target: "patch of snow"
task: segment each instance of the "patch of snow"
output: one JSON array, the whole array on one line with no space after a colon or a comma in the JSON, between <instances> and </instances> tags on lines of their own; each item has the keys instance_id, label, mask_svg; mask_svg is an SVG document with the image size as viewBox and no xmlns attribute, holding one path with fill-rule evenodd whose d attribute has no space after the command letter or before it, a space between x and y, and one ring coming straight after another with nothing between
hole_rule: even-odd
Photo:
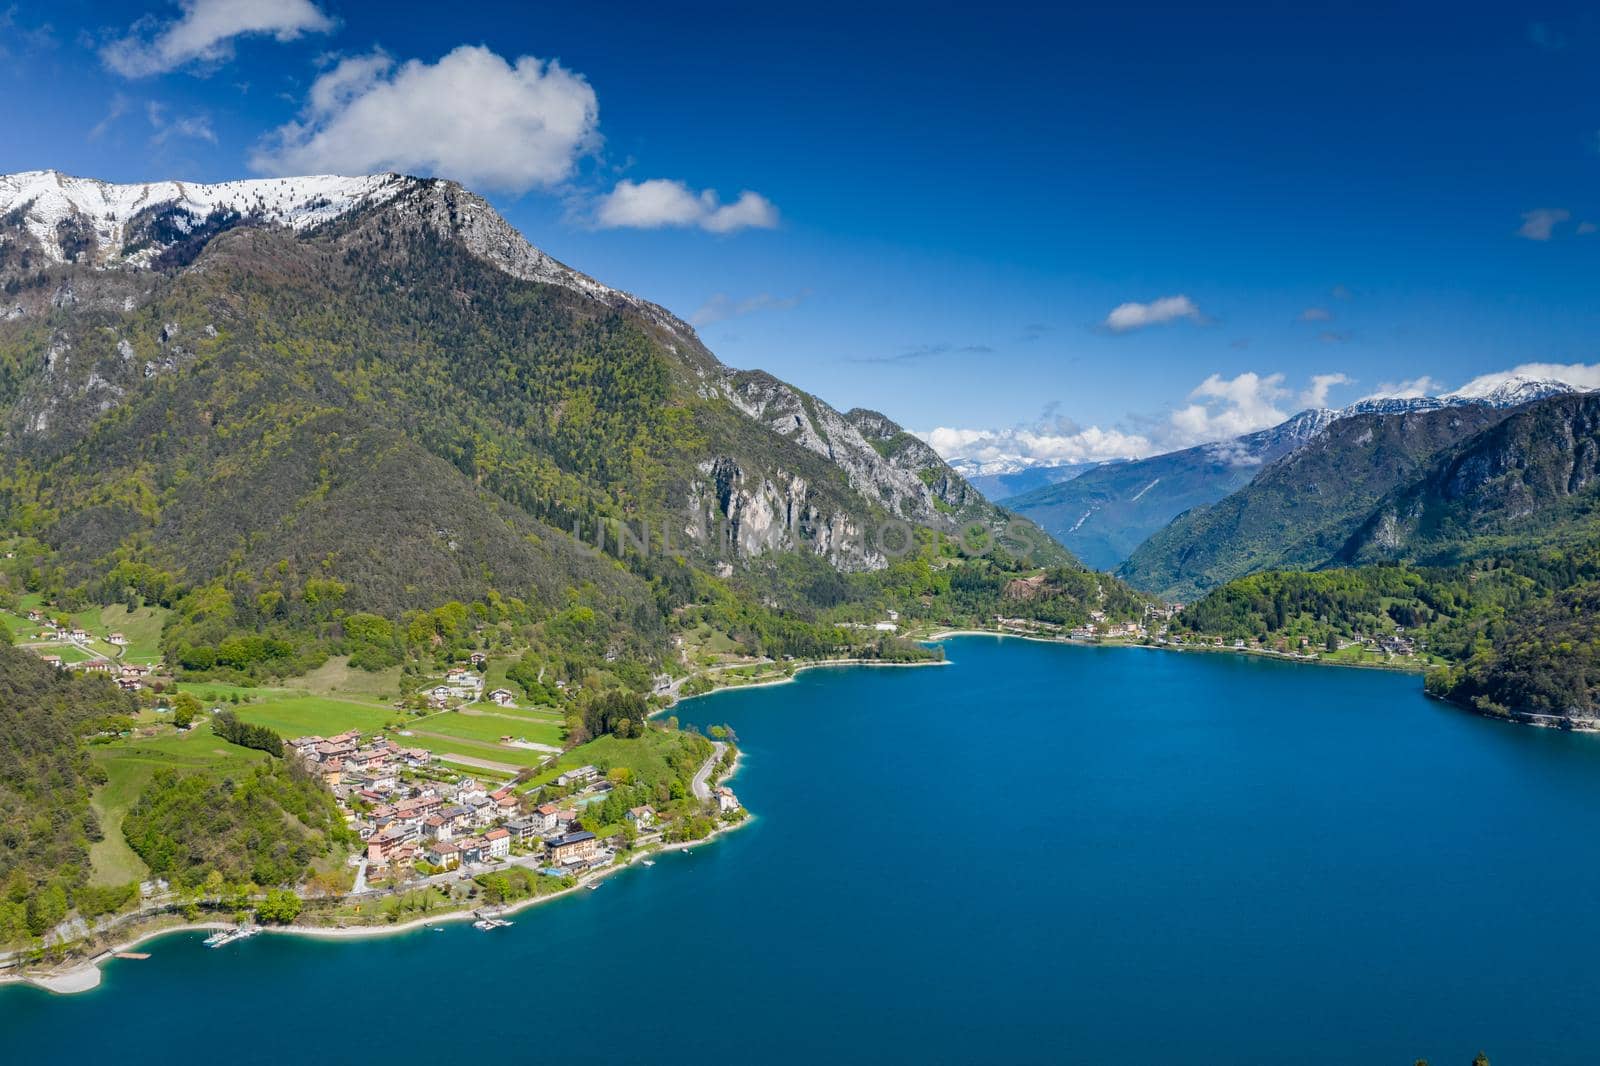
<instances>
[{"instance_id":1,"label":"patch of snow","mask_svg":"<svg viewBox=\"0 0 1600 1066\"><path fill-rule=\"evenodd\" d=\"M202 219L218 207L301 231L335 219L358 207L386 202L410 186L412 180L392 173L351 177L330 175L258 179L209 184L169 181L138 184L117 184L45 170L0 175L0 216L24 207L23 225L54 262L64 261L57 227L73 219L87 224L103 256L121 257L127 224L148 208L170 205L180 206Z\"/></svg>"}]
</instances>

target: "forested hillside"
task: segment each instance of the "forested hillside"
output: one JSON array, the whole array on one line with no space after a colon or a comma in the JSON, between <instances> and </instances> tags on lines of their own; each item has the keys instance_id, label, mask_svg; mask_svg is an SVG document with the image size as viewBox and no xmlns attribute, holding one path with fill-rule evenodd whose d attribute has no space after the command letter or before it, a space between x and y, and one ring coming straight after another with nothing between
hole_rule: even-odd
<instances>
[{"instance_id":1,"label":"forested hillside","mask_svg":"<svg viewBox=\"0 0 1600 1066\"><path fill-rule=\"evenodd\" d=\"M101 780L101 772L89 756L84 738L95 732L123 727L134 710L134 702L104 678L57 671L29 653L0 644L0 887L0 945L45 932L66 916L72 906L91 914L103 908L102 895L88 888L88 846L101 835L89 803L91 789Z\"/></svg>"},{"instance_id":2,"label":"forested hillside","mask_svg":"<svg viewBox=\"0 0 1600 1066\"><path fill-rule=\"evenodd\" d=\"M1212 505L1188 511L1139 547L1117 573L1132 585L1167 599L1186 601L1239 576L1269 569L1317 567L1333 559L1385 495L1417 479L1441 451L1504 419L1506 412L1489 406L1472 405L1394 414L1360 415L1338 419L1300 448L1264 467L1249 485Z\"/></svg>"}]
</instances>

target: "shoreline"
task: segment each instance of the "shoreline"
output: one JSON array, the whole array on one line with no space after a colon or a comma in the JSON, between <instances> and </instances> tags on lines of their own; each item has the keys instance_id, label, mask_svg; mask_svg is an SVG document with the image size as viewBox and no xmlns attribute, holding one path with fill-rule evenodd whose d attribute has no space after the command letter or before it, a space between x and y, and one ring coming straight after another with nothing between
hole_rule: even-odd
<instances>
[{"instance_id":1,"label":"shoreline","mask_svg":"<svg viewBox=\"0 0 1600 1066\"><path fill-rule=\"evenodd\" d=\"M1187 653L1232 654L1314 666L1378 670L1407 674L1424 675L1429 667L1422 665L1393 665L1382 663L1344 662L1330 661L1320 657L1301 658L1290 654L1258 649L1194 645L1152 644L1079 640L1075 638L1052 637L1016 632L967 628L963 629L938 630L926 637L916 638L927 642L937 642L952 638L974 636L1019 639L1041 643L1091 648L1118 648Z\"/></svg>"},{"instance_id":2,"label":"shoreline","mask_svg":"<svg viewBox=\"0 0 1600 1066\"><path fill-rule=\"evenodd\" d=\"M775 686L794 682L800 673L812 669L854 666L889 668L911 668L944 666L953 665L946 659L903 662L886 661L877 659L841 659L809 661L794 666L792 673L777 677L735 685L723 685L704 692L687 696L675 695L670 702L650 714L651 719L665 714L680 703L738 690Z\"/></svg>"},{"instance_id":3,"label":"shoreline","mask_svg":"<svg viewBox=\"0 0 1600 1066\"><path fill-rule=\"evenodd\" d=\"M494 917L504 917L575 893L632 867L655 854L689 850L698 845L708 845L725 834L742 828L756 820L753 813L738 822L718 824L708 836L697 840L665 843L635 853L626 861L596 871L567 888L502 905L452 910L393 924L366 926L261 926L261 933L329 940L356 940L407 934L439 924L474 919L479 911L492 911ZM28 985L59 996L90 992L102 983L101 966L121 952L128 952L147 942L184 933L233 929L237 923L216 920L191 922L145 931L97 951L93 956L57 970L37 973L10 972L0 973L0 987L10 984ZM743 760L743 752L736 749L735 759L718 783L726 782L735 776Z\"/></svg>"}]
</instances>

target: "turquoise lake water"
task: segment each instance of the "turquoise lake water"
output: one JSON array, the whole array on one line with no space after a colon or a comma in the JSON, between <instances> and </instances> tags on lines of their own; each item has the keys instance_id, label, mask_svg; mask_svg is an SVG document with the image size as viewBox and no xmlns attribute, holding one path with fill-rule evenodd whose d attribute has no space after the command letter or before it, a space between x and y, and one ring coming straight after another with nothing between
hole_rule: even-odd
<instances>
[{"instance_id":1,"label":"turquoise lake water","mask_svg":"<svg viewBox=\"0 0 1600 1066\"><path fill-rule=\"evenodd\" d=\"M335 1061L852 1062L1296 1063L1465 1065L1481 1047L1497 1066L1559 1066L1600 1062L1600 907L1600 836L1586 822L1600 806L1600 739L1504 725L1426 701L1415 677L1240 658L962 638L947 643L951 667L812 670L790 685L721 694L681 706L685 721L733 724L748 755L734 786L759 819L744 830L517 916L514 927L485 935L462 925L379 940L329 943L273 935L210 951L191 933L150 942L151 960L109 963L101 989L71 998L18 987L0 989L0 1060L287 1063Z\"/></svg>"}]
</instances>

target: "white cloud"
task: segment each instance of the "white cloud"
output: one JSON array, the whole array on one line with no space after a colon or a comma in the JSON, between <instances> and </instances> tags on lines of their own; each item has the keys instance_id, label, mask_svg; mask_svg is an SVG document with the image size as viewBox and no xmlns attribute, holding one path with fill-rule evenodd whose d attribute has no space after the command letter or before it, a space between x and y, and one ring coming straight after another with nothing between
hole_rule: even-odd
<instances>
[{"instance_id":1,"label":"white cloud","mask_svg":"<svg viewBox=\"0 0 1600 1066\"><path fill-rule=\"evenodd\" d=\"M1576 233L1580 235L1590 235L1600 230L1600 226L1591 221L1584 221L1579 223L1576 229Z\"/></svg>"},{"instance_id":2,"label":"white cloud","mask_svg":"<svg viewBox=\"0 0 1600 1066\"><path fill-rule=\"evenodd\" d=\"M1143 456L1152 453L1151 441L1140 435L1095 426L1079 429L1070 427L1064 432L1035 427L993 430L940 427L916 434L945 458L962 458L985 463L1016 463L1022 465L1059 465Z\"/></svg>"},{"instance_id":3,"label":"white cloud","mask_svg":"<svg viewBox=\"0 0 1600 1066\"><path fill-rule=\"evenodd\" d=\"M1570 220L1571 212L1561 208L1542 208L1526 212L1522 215L1523 221L1517 232L1519 236L1536 241L1548 241L1552 237L1555 227Z\"/></svg>"},{"instance_id":4,"label":"white cloud","mask_svg":"<svg viewBox=\"0 0 1600 1066\"><path fill-rule=\"evenodd\" d=\"M1444 388L1443 383L1429 376L1425 375L1418 378L1380 384L1374 392L1362 398L1363 400L1386 399L1412 399L1439 394Z\"/></svg>"},{"instance_id":5,"label":"white cloud","mask_svg":"<svg viewBox=\"0 0 1600 1066\"><path fill-rule=\"evenodd\" d=\"M762 293L736 301L726 293L715 293L690 317L690 323L698 327L762 311L793 309L809 295L809 291L803 291L791 297L776 297L769 293Z\"/></svg>"},{"instance_id":6,"label":"white cloud","mask_svg":"<svg viewBox=\"0 0 1600 1066\"><path fill-rule=\"evenodd\" d=\"M133 102L121 92L113 93L106 115L88 132L87 139L92 141L101 137L132 109Z\"/></svg>"},{"instance_id":7,"label":"white cloud","mask_svg":"<svg viewBox=\"0 0 1600 1066\"><path fill-rule=\"evenodd\" d=\"M231 56L234 38L250 35L269 35L283 43L307 34L331 31L334 22L309 0L179 0L183 15L175 20L162 20L147 16L134 23L127 35L103 47L101 57L108 68L126 77L137 78L170 71L194 62L218 62Z\"/></svg>"},{"instance_id":8,"label":"white cloud","mask_svg":"<svg viewBox=\"0 0 1600 1066\"><path fill-rule=\"evenodd\" d=\"M1487 395L1499 386L1514 378L1560 381L1581 390L1600 390L1600 364L1581 364L1525 363L1509 369L1477 376L1455 391L1453 395L1469 398Z\"/></svg>"},{"instance_id":9,"label":"white cloud","mask_svg":"<svg viewBox=\"0 0 1600 1066\"><path fill-rule=\"evenodd\" d=\"M1105 327L1115 332L1121 332L1169 322L1182 318L1200 321L1202 316L1197 306L1186 294L1159 298L1148 303L1128 302L1119 305L1110 312L1104 323Z\"/></svg>"},{"instance_id":10,"label":"white cloud","mask_svg":"<svg viewBox=\"0 0 1600 1066\"><path fill-rule=\"evenodd\" d=\"M1342 373L1315 374L1311 380L1311 384L1300 394L1299 403L1303 408L1322 408L1327 406L1328 393L1332 387L1353 383L1352 379Z\"/></svg>"},{"instance_id":11,"label":"white cloud","mask_svg":"<svg viewBox=\"0 0 1600 1066\"><path fill-rule=\"evenodd\" d=\"M150 114L151 123L157 129L151 138L151 144L160 145L175 137L191 138L216 144L217 138L208 116L201 114L186 116L180 116L170 121L162 120L159 112L153 110Z\"/></svg>"},{"instance_id":12,"label":"white cloud","mask_svg":"<svg viewBox=\"0 0 1600 1066\"><path fill-rule=\"evenodd\" d=\"M1172 412L1167 440L1173 447L1183 447L1230 438L1278 424L1286 420L1290 414L1277 405L1291 394L1283 385L1284 377L1281 373L1263 376L1253 372L1243 372L1230 380L1214 373L1190 393L1191 403Z\"/></svg>"},{"instance_id":13,"label":"white cloud","mask_svg":"<svg viewBox=\"0 0 1600 1066\"><path fill-rule=\"evenodd\" d=\"M345 173L390 170L438 175L480 188L517 193L555 186L571 177L578 159L597 147L598 100L586 79L554 62L523 55L512 64L484 46L459 46L432 65L416 59L397 65L384 53L346 58L315 80L301 120L282 126L252 160L254 169L268 174Z\"/></svg>"},{"instance_id":14,"label":"white cloud","mask_svg":"<svg viewBox=\"0 0 1600 1066\"><path fill-rule=\"evenodd\" d=\"M696 227L715 233L729 233L746 228L776 228L779 220L778 211L771 201L757 193L745 190L732 203L723 204L715 190L692 191L684 182L665 179L652 179L641 182L623 180L608 194L600 198L596 211L596 223L603 228L635 228Z\"/></svg>"},{"instance_id":15,"label":"white cloud","mask_svg":"<svg viewBox=\"0 0 1600 1066\"><path fill-rule=\"evenodd\" d=\"M1300 321L1305 322L1322 322L1331 320L1332 316L1331 312L1325 308L1319 307L1308 307L1302 311L1299 317Z\"/></svg>"},{"instance_id":16,"label":"white cloud","mask_svg":"<svg viewBox=\"0 0 1600 1066\"><path fill-rule=\"evenodd\" d=\"M1279 405L1296 395L1284 383L1284 375L1246 372L1229 379L1213 373L1189 394L1190 402L1160 418L1130 419L1146 428L1080 426L1047 412L1036 424L1000 429L940 427L916 434L947 459L958 458L1019 466L1059 464L1141 457L1206 444L1214 444L1282 423L1291 415ZM1317 374L1299 397L1304 403L1308 397L1325 400L1328 388L1349 382L1344 374ZM1221 458L1244 462L1248 458L1219 452Z\"/></svg>"}]
</instances>

